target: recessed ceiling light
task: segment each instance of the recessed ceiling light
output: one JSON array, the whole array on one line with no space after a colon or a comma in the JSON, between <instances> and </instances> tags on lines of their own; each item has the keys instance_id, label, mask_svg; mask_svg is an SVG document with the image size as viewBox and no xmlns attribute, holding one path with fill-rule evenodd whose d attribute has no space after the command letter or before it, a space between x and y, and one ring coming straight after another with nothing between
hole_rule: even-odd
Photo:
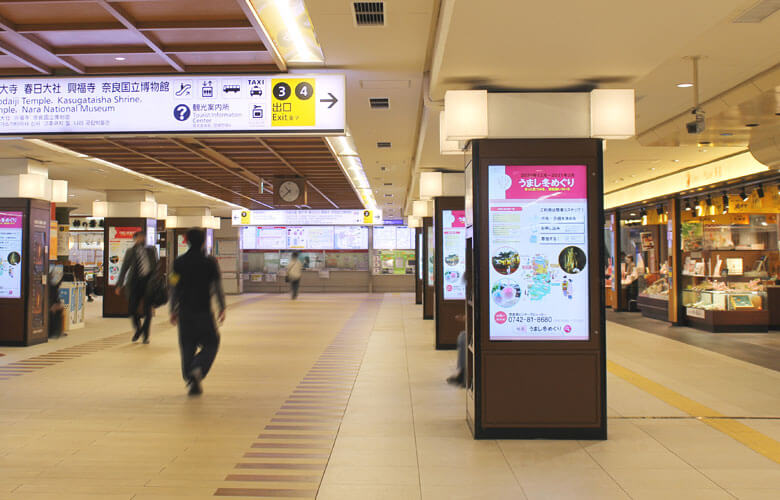
<instances>
[{"instance_id":1,"label":"recessed ceiling light","mask_svg":"<svg viewBox=\"0 0 780 500\"><path fill-rule=\"evenodd\" d=\"M748 123L744 126L749 127L757 127L761 124L757 123Z\"/></svg>"},{"instance_id":2,"label":"recessed ceiling light","mask_svg":"<svg viewBox=\"0 0 780 500\"><path fill-rule=\"evenodd\" d=\"M118 61L124 61L127 59L124 57L115 57L115 60Z\"/></svg>"},{"instance_id":3,"label":"recessed ceiling light","mask_svg":"<svg viewBox=\"0 0 780 500\"><path fill-rule=\"evenodd\" d=\"M657 168L653 167L650 167L649 171L650 170L653 171Z\"/></svg>"},{"instance_id":4,"label":"recessed ceiling light","mask_svg":"<svg viewBox=\"0 0 780 500\"><path fill-rule=\"evenodd\" d=\"M677 84L678 89L679 88L688 88L693 87L693 84L691 83L681 83Z\"/></svg>"},{"instance_id":5,"label":"recessed ceiling light","mask_svg":"<svg viewBox=\"0 0 780 500\"><path fill-rule=\"evenodd\" d=\"M727 132L725 132L720 134L721 136L726 137L733 136L733 133Z\"/></svg>"},{"instance_id":6,"label":"recessed ceiling light","mask_svg":"<svg viewBox=\"0 0 780 500\"><path fill-rule=\"evenodd\" d=\"M676 163L680 162L680 160L678 159L673 159L675 160L671 160Z\"/></svg>"}]
</instances>

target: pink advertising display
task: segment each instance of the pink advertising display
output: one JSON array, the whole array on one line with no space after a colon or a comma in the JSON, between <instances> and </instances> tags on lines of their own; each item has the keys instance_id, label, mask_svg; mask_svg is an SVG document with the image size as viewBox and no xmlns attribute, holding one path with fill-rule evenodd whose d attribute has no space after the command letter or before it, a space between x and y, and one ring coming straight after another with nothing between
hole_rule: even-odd
<instances>
[{"instance_id":1,"label":"pink advertising display","mask_svg":"<svg viewBox=\"0 0 780 500\"><path fill-rule=\"evenodd\" d=\"M510 166L492 165L489 169L489 235L490 341L589 340L589 294L587 229L587 168L583 165Z\"/></svg>"},{"instance_id":2,"label":"pink advertising display","mask_svg":"<svg viewBox=\"0 0 780 500\"><path fill-rule=\"evenodd\" d=\"M465 210L442 210L443 248L442 252L443 258L442 268L443 274L443 300L465 300L466 296L465 289L465 251L466 235Z\"/></svg>"},{"instance_id":3,"label":"pink advertising display","mask_svg":"<svg viewBox=\"0 0 780 500\"><path fill-rule=\"evenodd\" d=\"M23 268L23 226L24 216L22 212L0 212L0 298L21 299L21 292Z\"/></svg>"}]
</instances>

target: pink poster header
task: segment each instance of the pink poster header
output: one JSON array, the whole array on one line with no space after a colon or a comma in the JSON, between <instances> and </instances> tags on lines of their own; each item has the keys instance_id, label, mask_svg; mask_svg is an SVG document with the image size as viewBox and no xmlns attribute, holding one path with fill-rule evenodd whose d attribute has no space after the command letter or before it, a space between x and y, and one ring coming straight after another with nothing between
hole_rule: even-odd
<instances>
[{"instance_id":1,"label":"pink poster header","mask_svg":"<svg viewBox=\"0 0 780 500\"><path fill-rule=\"evenodd\" d=\"M0 212L0 229L23 229L23 212Z\"/></svg>"},{"instance_id":2,"label":"pink poster header","mask_svg":"<svg viewBox=\"0 0 780 500\"><path fill-rule=\"evenodd\" d=\"M444 228L465 228L465 210L455 210L450 212L450 213L454 220L444 221Z\"/></svg>"},{"instance_id":3,"label":"pink poster header","mask_svg":"<svg viewBox=\"0 0 780 500\"><path fill-rule=\"evenodd\" d=\"M505 195L507 199L536 199L546 196L557 199L587 199L587 167L583 165L545 165L543 166L505 166L505 173L511 181Z\"/></svg>"}]
</instances>

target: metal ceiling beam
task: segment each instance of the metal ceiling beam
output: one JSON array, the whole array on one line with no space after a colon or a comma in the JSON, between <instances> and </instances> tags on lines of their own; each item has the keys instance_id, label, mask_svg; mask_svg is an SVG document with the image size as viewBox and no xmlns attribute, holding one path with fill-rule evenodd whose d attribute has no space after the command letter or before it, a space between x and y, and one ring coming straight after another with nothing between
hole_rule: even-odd
<instances>
[{"instance_id":1,"label":"metal ceiling beam","mask_svg":"<svg viewBox=\"0 0 780 500\"><path fill-rule=\"evenodd\" d=\"M210 163L247 182L259 188L262 183L269 182L258 176L239 164L226 157L203 143L195 139L191 139L191 143L181 139L171 137L170 141L177 146L184 149Z\"/></svg>"},{"instance_id":2,"label":"metal ceiling beam","mask_svg":"<svg viewBox=\"0 0 780 500\"><path fill-rule=\"evenodd\" d=\"M273 208L273 207L244 194L224 187L219 184L167 163L156 158L112 140L104 138L106 142L113 145L118 148L131 152L148 159L156 163L167 167L175 171L193 178L228 192L269 208Z\"/></svg>"},{"instance_id":3,"label":"metal ceiling beam","mask_svg":"<svg viewBox=\"0 0 780 500\"><path fill-rule=\"evenodd\" d=\"M34 45L55 59L60 63L77 73L82 74L86 72L84 67L77 63L69 61L66 59L55 54L52 48L42 41L31 35L23 35L17 32L15 25L8 20L0 16L0 28L3 29L6 34L10 36ZM30 58L28 54L26 58Z\"/></svg>"},{"instance_id":4,"label":"metal ceiling beam","mask_svg":"<svg viewBox=\"0 0 780 500\"><path fill-rule=\"evenodd\" d=\"M287 167L293 172L297 175L305 178L305 176L291 164L281 155L275 150L263 139L258 137L256 139L261 145L267 149ZM337 209L341 207L337 204L326 195L309 180L307 179L306 183L328 202Z\"/></svg>"},{"instance_id":5,"label":"metal ceiling beam","mask_svg":"<svg viewBox=\"0 0 780 500\"><path fill-rule=\"evenodd\" d=\"M162 21L136 22L135 25L138 30L143 32L148 31L186 30L194 29L201 30L241 30L254 29L247 19L239 20L215 20L179 21ZM56 23L17 24L17 32L22 34L31 33L86 31L124 30L125 26L121 22Z\"/></svg>"},{"instance_id":6,"label":"metal ceiling beam","mask_svg":"<svg viewBox=\"0 0 780 500\"><path fill-rule=\"evenodd\" d=\"M158 43L151 38L150 35L139 30L129 16L119 6L113 5L107 0L96 0L99 5L107 11L129 30L141 38L144 42L149 47L162 58L178 72L185 72L184 66L173 57L165 53Z\"/></svg>"},{"instance_id":7,"label":"metal ceiling beam","mask_svg":"<svg viewBox=\"0 0 780 500\"><path fill-rule=\"evenodd\" d=\"M11 57L17 61L28 66L37 71L44 74L52 74L53 72L51 69L41 63L18 51L14 48L6 44L0 40L0 52L1 52Z\"/></svg>"},{"instance_id":8,"label":"metal ceiling beam","mask_svg":"<svg viewBox=\"0 0 780 500\"><path fill-rule=\"evenodd\" d=\"M201 53L240 53L261 52L265 52L265 47L260 44L256 44L236 43L238 44L194 45L183 44L164 47L161 46L161 50L166 54ZM55 49L56 55L65 56L102 55L135 54L152 54L156 52L146 44L142 46L72 46Z\"/></svg>"}]
</instances>

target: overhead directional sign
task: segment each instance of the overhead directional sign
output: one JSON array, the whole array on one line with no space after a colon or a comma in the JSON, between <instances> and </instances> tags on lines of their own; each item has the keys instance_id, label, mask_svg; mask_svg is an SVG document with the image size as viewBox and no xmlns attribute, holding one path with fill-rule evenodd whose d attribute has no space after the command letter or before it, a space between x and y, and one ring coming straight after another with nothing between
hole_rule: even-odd
<instances>
[{"instance_id":1,"label":"overhead directional sign","mask_svg":"<svg viewBox=\"0 0 780 500\"><path fill-rule=\"evenodd\" d=\"M341 134L345 129L345 82L344 75L224 75L81 77L18 78L0 79L0 134L27 135L75 133L82 134L133 133L190 133L245 132Z\"/></svg>"}]
</instances>

